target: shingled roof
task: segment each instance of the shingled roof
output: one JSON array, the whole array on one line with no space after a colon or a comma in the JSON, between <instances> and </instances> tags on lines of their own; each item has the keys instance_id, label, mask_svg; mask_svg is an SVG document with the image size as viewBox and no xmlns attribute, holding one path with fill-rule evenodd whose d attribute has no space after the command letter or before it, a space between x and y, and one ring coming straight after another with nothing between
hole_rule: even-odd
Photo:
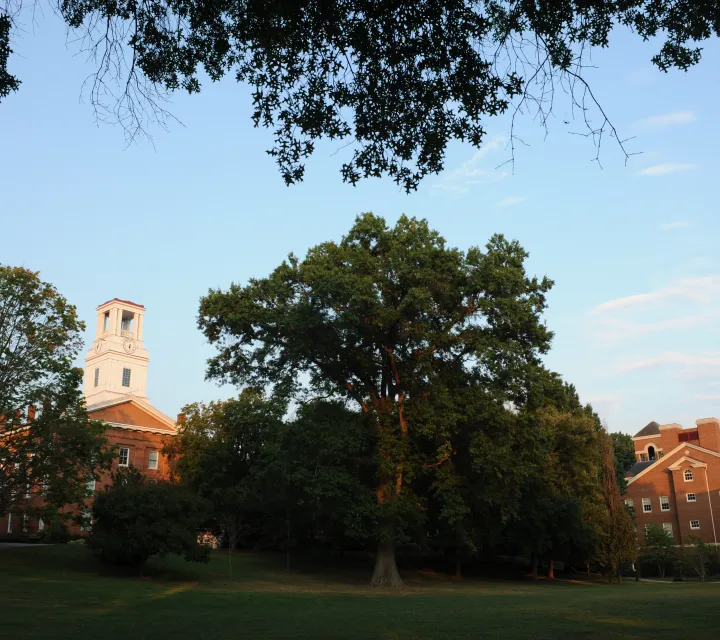
<instances>
[{"instance_id":1,"label":"shingled roof","mask_svg":"<svg viewBox=\"0 0 720 640\"><path fill-rule=\"evenodd\" d=\"M638 437L654 435L658 435L660 432L659 424L655 421L652 421L632 437Z\"/></svg>"},{"instance_id":2,"label":"shingled roof","mask_svg":"<svg viewBox=\"0 0 720 640\"><path fill-rule=\"evenodd\" d=\"M651 465L655 463L655 459L651 461L640 461L635 463L625 474L625 478L632 478Z\"/></svg>"}]
</instances>

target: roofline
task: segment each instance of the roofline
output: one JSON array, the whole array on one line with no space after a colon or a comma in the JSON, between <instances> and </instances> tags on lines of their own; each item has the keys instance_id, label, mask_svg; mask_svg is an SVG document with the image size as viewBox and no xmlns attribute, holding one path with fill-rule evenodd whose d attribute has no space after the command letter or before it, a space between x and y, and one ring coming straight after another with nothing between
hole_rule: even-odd
<instances>
[{"instance_id":1,"label":"roofline","mask_svg":"<svg viewBox=\"0 0 720 640\"><path fill-rule=\"evenodd\" d=\"M116 297L101 304L97 308L99 311L101 308L114 302L118 302L124 304L130 305L142 309L146 309L143 305L127 300L120 299Z\"/></svg>"},{"instance_id":2,"label":"roofline","mask_svg":"<svg viewBox=\"0 0 720 640\"><path fill-rule=\"evenodd\" d=\"M683 457L676 460L673 464L667 468L673 470L679 469L683 465L680 463L686 462L693 467L708 467L707 463L691 458L687 456L683 456Z\"/></svg>"},{"instance_id":3,"label":"roofline","mask_svg":"<svg viewBox=\"0 0 720 640\"><path fill-rule=\"evenodd\" d=\"M654 434L643 436L633 436L632 438L633 440L642 439L659 438L661 434L657 433L658 434Z\"/></svg>"},{"instance_id":4,"label":"roofline","mask_svg":"<svg viewBox=\"0 0 720 640\"><path fill-rule=\"evenodd\" d=\"M679 443L679 445L662 457L657 459L654 463L627 481L628 486L634 482L637 479L649 471L655 468L656 465L670 456L675 454L678 450L689 447L698 451L712 455L720 458L720 453L691 444L687 443Z\"/></svg>"},{"instance_id":5,"label":"roofline","mask_svg":"<svg viewBox=\"0 0 720 640\"><path fill-rule=\"evenodd\" d=\"M112 428L117 428L129 430L147 432L173 436L177 435L177 431L167 431L162 429L150 427L144 427L136 425L131 425L122 423L110 422L105 422L105 424Z\"/></svg>"},{"instance_id":6,"label":"roofline","mask_svg":"<svg viewBox=\"0 0 720 640\"><path fill-rule=\"evenodd\" d=\"M110 407L130 402L134 403L170 427L173 431L177 432L176 426L176 422L169 417L146 402L134 397L126 397L121 399L108 401L87 407L88 413Z\"/></svg>"}]
</instances>

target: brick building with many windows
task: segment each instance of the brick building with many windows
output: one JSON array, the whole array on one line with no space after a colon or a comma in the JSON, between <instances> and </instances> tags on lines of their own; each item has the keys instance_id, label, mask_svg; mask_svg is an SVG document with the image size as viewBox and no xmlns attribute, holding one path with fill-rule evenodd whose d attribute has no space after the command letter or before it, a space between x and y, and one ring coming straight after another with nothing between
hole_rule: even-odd
<instances>
[{"instance_id":1,"label":"brick building with many windows","mask_svg":"<svg viewBox=\"0 0 720 640\"><path fill-rule=\"evenodd\" d=\"M672 534L677 544L686 544L690 536L696 536L707 542L717 544L720 531L720 421L716 418L697 419L695 427L685 429L679 424L660 425L653 421L634 436L636 462L626 475L628 485L625 504L634 514L640 541L646 526L651 523L659 525Z\"/></svg>"},{"instance_id":2,"label":"brick building with many windows","mask_svg":"<svg viewBox=\"0 0 720 640\"><path fill-rule=\"evenodd\" d=\"M168 472L168 462L161 452L166 440L177 434L175 421L152 406L146 395L147 374L149 359L143 340L143 324L145 308L141 305L115 298L97 307L96 338L86 356L84 391L90 419L103 421L107 426L106 436L111 446L116 447L118 456L113 460L112 470L133 465L149 477L164 477ZM37 536L44 528L43 521L15 511L0 517L0 537ZM88 482L88 508L92 500L92 494L101 489L109 480L108 472L100 480ZM71 533L78 533L77 528L71 527Z\"/></svg>"}]
</instances>

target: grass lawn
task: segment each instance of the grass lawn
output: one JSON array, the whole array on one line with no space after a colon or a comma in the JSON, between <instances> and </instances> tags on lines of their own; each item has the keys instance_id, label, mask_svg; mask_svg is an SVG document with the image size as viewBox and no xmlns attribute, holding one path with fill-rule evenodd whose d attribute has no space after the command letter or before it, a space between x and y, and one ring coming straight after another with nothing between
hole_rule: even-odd
<instances>
[{"instance_id":1,"label":"grass lawn","mask_svg":"<svg viewBox=\"0 0 720 640\"><path fill-rule=\"evenodd\" d=\"M367 573L354 568L283 572L280 559L270 555L238 554L233 559L233 578L229 574L228 554L216 552L209 565L189 565L176 558L152 561L145 577L113 574L95 562L83 546L70 546L0 549L0 638L95 638L132 640L172 638L254 638L271 640L279 638L393 640L496 638L670 638L674 640L716 638L720 636L720 584L655 584L628 582L620 586L580 581L539 582L466 580L459 582L431 573L404 573L408 588L398 591L374 590L366 585Z\"/></svg>"}]
</instances>

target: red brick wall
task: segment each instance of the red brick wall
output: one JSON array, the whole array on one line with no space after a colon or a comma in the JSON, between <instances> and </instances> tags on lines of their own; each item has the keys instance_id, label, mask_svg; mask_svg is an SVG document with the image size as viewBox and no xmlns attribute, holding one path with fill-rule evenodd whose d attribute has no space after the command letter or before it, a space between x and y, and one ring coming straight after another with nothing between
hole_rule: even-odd
<instances>
[{"instance_id":1,"label":"red brick wall","mask_svg":"<svg viewBox=\"0 0 720 640\"><path fill-rule=\"evenodd\" d=\"M699 441L699 446L713 451L720 452L720 421L715 420L711 421L706 422L702 421L698 421L697 426Z\"/></svg>"},{"instance_id":2,"label":"red brick wall","mask_svg":"<svg viewBox=\"0 0 720 640\"><path fill-rule=\"evenodd\" d=\"M678 543L687 542L688 536L693 535L700 537L708 542L720 541L720 457L689 447L684 447L672 455L666 455L661 459L647 472L629 484L626 498L631 498L634 503L638 537L642 541L645 524L652 522L659 525L670 521L673 526L673 535ZM685 456L707 464L707 467L692 468L689 464L682 464L678 470L672 471L667 468ZM660 510L660 496L669 496L670 512L664 512ZM651 498L652 513L643 513L642 498ZM687 467L693 471L693 480L688 482L684 481L684 471ZM700 530L691 530L689 522L694 519L700 520ZM691 503L687 502L687 493L695 493L696 501ZM715 527L713 532L713 519Z\"/></svg>"}]
</instances>

